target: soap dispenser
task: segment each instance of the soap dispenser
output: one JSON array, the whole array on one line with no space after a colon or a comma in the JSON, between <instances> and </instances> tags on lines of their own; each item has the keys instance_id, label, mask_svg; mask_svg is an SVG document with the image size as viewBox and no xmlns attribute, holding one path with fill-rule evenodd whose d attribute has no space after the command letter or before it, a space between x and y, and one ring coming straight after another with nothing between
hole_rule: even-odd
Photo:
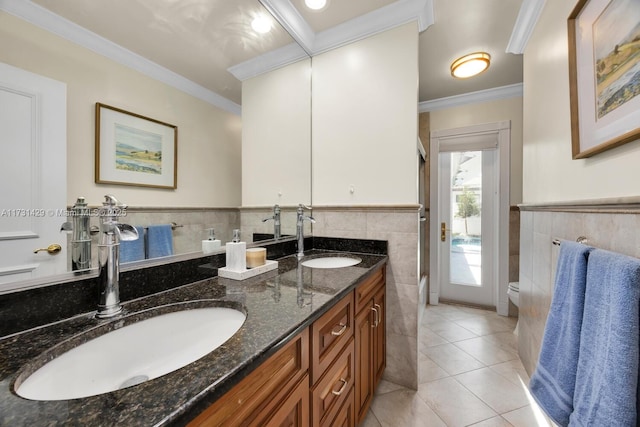
<instances>
[{"instance_id":1,"label":"soap dispenser","mask_svg":"<svg viewBox=\"0 0 640 427\"><path fill-rule=\"evenodd\" d=\"M246 271L246 242L240 242L240 229L234 229L232 242L228 242L226 246L226 268L238 272Z\"/></svg>"},{"instance_id":2,"label":"soap dispenser","mask_svg":"<svg viewBox=\"0 0 640 427\"><path fill-rule=\"evenodd\" d=\"M214 228L207 229L209 236L207 240L202 240L202 252L206 254L214 252L221 248L221 240L216 239L215 235Z\"/></svg>"}]
</instances>

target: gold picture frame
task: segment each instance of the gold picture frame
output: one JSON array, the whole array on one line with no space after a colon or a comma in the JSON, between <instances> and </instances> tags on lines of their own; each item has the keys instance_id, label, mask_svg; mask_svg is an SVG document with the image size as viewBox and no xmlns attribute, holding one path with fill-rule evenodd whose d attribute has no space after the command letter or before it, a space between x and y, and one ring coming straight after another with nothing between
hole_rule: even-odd
<instances>
[{"instance_id":1,"label":"gold picture frame","mask_svg":"<svg viewBox=\"0 0 640 427\"><path fill-rule=\"evenodd\" d=\"M640 3L636 0L579 0L568 19L570 107L571 115L572 159L586 158L640 138L640 26Z\"/></svg>"},{"instance_id":2,"label":"gold picture frame","mask_svg":"<svg viewBox=\"0 0 640 427\"><path fill-rule=\"evenodd\" d=\"M95 182L101 184L112 184L171 189L177 189L177 126L166 123L101 103L96 103L95 110Z\"/></svg>"}]
</instances>

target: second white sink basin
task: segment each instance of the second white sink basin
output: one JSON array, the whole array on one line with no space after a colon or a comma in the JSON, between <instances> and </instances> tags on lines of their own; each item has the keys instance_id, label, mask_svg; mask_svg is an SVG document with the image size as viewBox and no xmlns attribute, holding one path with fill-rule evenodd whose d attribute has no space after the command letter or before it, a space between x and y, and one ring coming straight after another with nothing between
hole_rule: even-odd
<instances>
[{"instance_id":1,"label":"second white sink basin","mask_svg":"<svg viewBox=\"0 0 640 427\"><path fill-rule=\"evenodd\" d=\"M352 266L359 264L362 260L360 258L350 257L320 257L318 258L313 258L302 262L301 264L307 267L324 269L337 268L347 267Z\"/></svg>"},{"instance_id":2,"label":"second white sink basin","mask_svg":"<svg viewBox=\"0 0 640 427\"><path fill-rule=\"evenodd\" d=\"M30 400L62 400L86 397L113 391L131 386L165 375L199 359L223 344L239 330L246 318L245 313L232 308L215 306L184 309L158 315L117 329L86 342L56 357L38 369L21 382L16 389L17 394Z\"/></svg>"}]
</instances>

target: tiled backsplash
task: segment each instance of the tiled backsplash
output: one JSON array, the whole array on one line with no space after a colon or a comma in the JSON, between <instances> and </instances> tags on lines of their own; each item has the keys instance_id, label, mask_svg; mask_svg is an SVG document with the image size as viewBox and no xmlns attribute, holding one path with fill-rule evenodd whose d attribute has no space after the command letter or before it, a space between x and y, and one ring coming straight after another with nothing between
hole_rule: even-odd
<instances>
[{"instance_id":1,"label":"tiled backsplash","mask_svg":"<svg viewBox=\"0 0 640 427\"><path fill-rule=\"evenodd\" d=\"M173 232L174 254L181 254L202 251L201 241L208 237L207 229L214 228L216 237L224 244L232 239L234 229L241 229L241 239L249 243L253 242L254 233L262 233L272 235L274 231L273 221L262 222L273 215L273 208L269 207L259 208L160 208L128 207L126 216L121 221L134 226L143 226L173 223L177 225ZM281 232L283 236L296 236L296 207L282 207L281 220ZM96 246L99 238L94 234L92 246L92 266L98 266ZM311 235L311 225L308 221L304 223L305 236ZM91 217L91 226L99 226L98 217ZM71 262L71 251L65 251L69 254L67 262L70 270ZM72 235L68 233L67 242L70 248Z\"/></svg>"},{"instance_id":2,"label":"tiled backsplash","mask_svg":"<svg viewBox=\"0 0 640 427\"><path fill-rule=\"evenodd\" d=\"M273 208L239 208L240 214L240 227L243 237L248 243L253 241L252 236L257 233L274 234L274 220L262 221L273 216ZM296 214L297 207L281 206L281 236L296 236L297 212ZM305 236L311 235L311 223L308 221L304 221L304 232ZM305 210L304 216L312 215L311 211Z\"/></svg>"},{"instance_id":3,"label":"tiled backsplash","mask_svg":"<svg viewBox=\"0 0 640 427\"><path fill-rule=\"evenodd\" d=\"M537 363L546 321L552 297L559 246L553 245L551 241L555 238L574 241L581 236L587 237L589 245L640 258L640 207L633 205L592 204L588 206L521 206L520 247L520 303L519 350L522 361L529 374L533 372Z\"/></svg>"},{"instance_id":4,"label":"tiled backsplash","mask_svg":"<svg viewBox=\"0 0 640 427\"><path fill-rule=\"evenodd\" d=\"M173 232L174 254L182 254L202 251L202 241L208 237L207 228L214 228L216 237L224 243L232 239L232 229L240 227L240 211L236 208L152 208L128 207L126 216L120 221L133 226L144 226L163 224L169 224L173 223L177 225ZM98 235L93 235L92 240L92 266L96 268L98 264L97 257L97 252ZM95 216L90 219L90 226L99 227L99 218ZM70 270L71 262L71 252L69 249L67 262ZM70 249L72 233L68 233L67 240Z\"/></svg>"}]
</instances>

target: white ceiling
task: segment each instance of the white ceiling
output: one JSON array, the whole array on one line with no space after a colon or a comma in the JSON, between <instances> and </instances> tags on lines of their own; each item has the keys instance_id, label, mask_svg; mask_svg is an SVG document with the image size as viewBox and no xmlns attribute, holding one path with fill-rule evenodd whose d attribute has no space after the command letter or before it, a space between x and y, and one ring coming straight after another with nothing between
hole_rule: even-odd
<instances>
[{"instance_id":1,"label":"white ceiling","mask_svg":"<svg viewBox=\"0 0 640 427\"><path fill-rule=\"evenodd\" d=\"M419 64L420 74L419 101L426 101L514 84L522 82L522 55L505 53L523 0L434 0L435 23L419 35ZM480 75L467 79L455 79L451 77L450 64L456 59L466 54L479 51L488 52L491 56L491 64L489 69Z\"/></svg>"},{"instance_id":2,"label":"white ceiling","mask_svg":"<svg viewBox=\"0 0 640 427\"><path fill-rule=\"evenodd\" d=\"M236 77L244 78L298 59L304 55L304 51L292 44L296 39L307 53L315 54L412 20L418 20L421 31L419 38L420 77L419 101L423 102L522 83L522 55L506 52L523 0L329 0L329 6L320 12L308 11L301 0L35 0L22 0L19 14L12 11L17 5L14 0L0 0L0 8L38 24L27 15L41 15L40 22L58 21L55 28L76 24L83 28L81 44L99 44L86 40L98 35L102 44L107 40L125 49L124 53L137 55L187 79L202 88L238 104L241 100L241 82ZM493 63L485 73L467 80L455 80L450 76L449 65L458 56L480 50L490 52ZM261 2L282 22L287 31L274 20L275 28L266 35L259 35L249 28L252 18L267 11Z\"/></svg>"}]
</instances>

